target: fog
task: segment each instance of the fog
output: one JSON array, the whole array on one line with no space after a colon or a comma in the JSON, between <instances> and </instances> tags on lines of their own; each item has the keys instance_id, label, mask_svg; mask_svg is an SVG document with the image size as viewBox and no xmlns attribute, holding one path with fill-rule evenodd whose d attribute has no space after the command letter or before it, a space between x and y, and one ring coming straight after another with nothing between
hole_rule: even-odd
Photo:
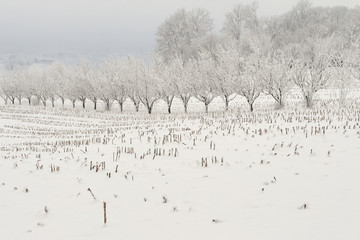
<instances>
[{"instance_id":1,"label":"fog","mask_svg":"<svg viewBox=\"0 0 360 240\"><path fill-rule=\"evenodd\" d=\"M12 55L21 56L65 56L69 56L81 54L86 55L101 56L134 54L147 57L155 45L155 34L158 26L172 13L181 7L189 9L199 7L207 8L214 20L216 30L221 28L225 13L238 3L249 3L253 1L243 1L227 0L217 1L195 0L154 0L150 1L146 0L59 0L0 0L0 57ZM296 4L297 0L259 0L259 15L265 16L281 14L289 10ZM358 0L313 0L314 6L326 6L343 5L352 7L358 4Z\"/></svg>"}]
</instances>

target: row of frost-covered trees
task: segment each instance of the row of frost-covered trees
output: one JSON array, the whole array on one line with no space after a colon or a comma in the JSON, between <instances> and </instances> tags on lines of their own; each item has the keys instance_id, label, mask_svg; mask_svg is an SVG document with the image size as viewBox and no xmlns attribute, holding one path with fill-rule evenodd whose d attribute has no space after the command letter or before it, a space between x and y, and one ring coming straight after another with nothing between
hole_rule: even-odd
<instances>
[{"instance_id":1,"label":"row of frost-covered trees","mask_svg":"<svg viewBox=\"0 0 360 240\"><path fill-rule=\"evenodd\" d=\"M181 9L170 16L160 25L156 34L157 45L149 61L133 56L107 59L97 66L85 60L77 65L69 66L56 62L48 66L36 66L18 67L8 71L0 76L1 97L8 103L13 103L26 99L30 103L35 97L45 105L50 101L54 107L55 100L61 99L63 104L69 99L75 108L75 102L80 101L85 109L86 101L93 101L95 110L99 100L104 102L107 110L110 110L112 103L117 102L122 110L126 100L131 99L137 111L142 103L150 114L155 102L161 99L167 103L169 114L175 97L181 99L186 112L190 98L195 98L203 102L206 110L214 98L220 96L228 109L230 102L238 95L245 97L252 112L254 103L261 93L271 95L281 109L284 105L285 96L291 88L298 87L301 91L307 107L312 107L314 96L318 91L332 85L343 90L352 86L360 79L360 7L349 9L345 7L334 7L330 8L314 7L307 0L302 0L290 11L284 15L267 18L258 17L256 3L248 5L236 5L226 16L222 30L218 33L214 31L213 20L205 9L196 9L189 11Z\"/></svg>"}]
</instances>

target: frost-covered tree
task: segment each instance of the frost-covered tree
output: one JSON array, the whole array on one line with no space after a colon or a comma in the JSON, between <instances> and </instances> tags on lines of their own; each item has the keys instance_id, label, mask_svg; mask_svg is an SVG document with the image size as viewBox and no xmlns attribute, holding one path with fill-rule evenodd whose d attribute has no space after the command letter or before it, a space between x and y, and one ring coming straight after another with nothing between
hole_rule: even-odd
<instances>
[{"instance_id":1,"label":"frost-covered tree","mask_svg":"<svg viewBox=\"0 0 360 240\"><path fill-rule=\"evenodd\" d=\"M67 70L65 65L59 62L55 62L48 66L43 69L37 69L43 72L43 76L41 80L39 79L38 85L40 85L36 87L37 94L40 98L44 105L46 105L46 99L42 99L45 97L50 100L53 107L55 106L55 102L57 98L60 98L63 106L67 97L68 89L71 82L69 82L69 73ZM43 88L41 93L39 92L41 88Z\"/></svg>"},{"instance_id":2,"label":"frost-covered tree","mask_svg":"<svg viewBox=\"0 0 360 240\"><path fill-rule=\"evenodd\" d=\"M207 66L207 77L223 100L225 104L225 110L228 110L230 101L232 101L236 96L235 91L236 93L235 86L237 69L240 59L240 55L235 47L227 47L217 46L213 52L206 51L202 53L201 61L203 61L203 66Z\"/></svg>"},{"instance_id":3,"label":"frost-covered tree","mask_svg":"<svg viewBox=\"0 0 360 240\"><path fill-rule=\"evenodd\" d=\"M0 80L0 84L3 96L3 98L5 101L6 104L8 100L13 104L15 104L16 97L18 93L17 93L19 85L16 83L16 79L13 76L13 71L9 72L6 72L2 74Z\"/></svg>"},{"instance_id":4,"label":"frost-covered tree","mask_svg":"<svg viewBox=\"0 0 360 240\"><path fill-rule=\"evenodd\" d=\"M349 70L352 76L359 81L360 81L360 43L359 46L354 47L350 49L351 50L347 53L348 65L350 68Z\"/></svg>"},{"instance_id":5,"label":"frost-covered tree","mask_svg":"<svg viewBox=\"0 0 360 240\"><path fill-rule=\"evenodd\" d=\"M33 96L34 90L34 84L31 80L31 77L28 70L29 67L25 66L21 67L18 67L13 70L14 73L13 78L17 86L17 98L20 106L22 103L22 99L25 98L28 100L29 106L31 102L31 97Z\"/></svg>"},{"instance_id":6,"label":"frost-covered tree","mask_svg":"<svg viewBox=\"0 0 360 240\"><path fill-rule=\"evenodd\" d=\"M33 67L27 66L18 66L4 74L5 79L4 93L8 94L7 99L11 100L13 104L17 98L20 106L23 98L26 98L30 105L31 101L31 97L35 95L36 83L34 79L30 70Z\"/></svg>"},{"instance_id":7,"label":"frost-covered tree","mask_svg":"<svg viewBox=\"0 0 360 240\"><path fill-rule=\"evenodd\" d=\"M246 32L255 28L257 28L258 24L257 10L258 6L256 2L247 5L239 4L234 6L232 10L225 15L225 21L223 25L222 32L229 37L237 41L240 41L243 35Z\"/></svg>"},{"instance_id":8,"label":"frost-covered tree","mask_svg":"<svg viewBox=\"0 0 360 240\"><path fill-rule=\"evenodd\" d=\"M12 72L12 80L14 83L16 90L16 98L20 106L22 103L22 98L27 95L26 89L27 90L26 84L23 84L27 81L26 76L27 76L26 71L26 67L16 67Z\"/></svg>"},{"instance_id":9,"label":"frost-covered tree","mask_svg":"<svg viewBox=\"0 0 360 240\"><path fill-rule=\"evenodd\" d=\"M8 102L8 98L6 93L5 90L7 86L5 85L7 85L6 78L6 74L4 72L0 72L0 96L4 101L4 102L6 106Z\"/></svg>"},{"instance_id":10,"label":"frost-covered tree","mask_svg":"<svg viewBox=\"0 0 360 240\"><path fill-rule=\"evenodd\" d=\"M200 101L204 103L205 107L205 112L208 113L208 109L209 105L217 95L216 89L215 78L211 76L211 67L208 63L212 61L211 60L212 55L208 51L204 51L199 54L199 58L197 60L193 59L187 63L188 67L187 70L189 71L190 83L192 90L192 95Z\"/></svg>"},{"instance_id":11,"label":"frost-covered tree","mask_svg":"<svg viewBox=\"0 0 360 240\"><path fill-rule=\"evenodd\" d=\"M353 73L353 67L354 65L352 61L352 50L344 47L341 43L340 45L332 55L330 62L330 71L332 72L330 82L329 80L331 86L339 90L339 104L343 107L346 103L347 97L350 90L356 86L356 82Z\"/></svg>"},{"instance_id":12,"label":"frost-covered tree","mask_svg":"<svg viewBox=\"0 0 360 240\"><path fill-rule=\"evenodd\" d=\"M158 82L159 84L159 77L154 69L149 67L149 66L144 63L142 63L138 73L139 75L139 90L138 92L140 101L144 104L147 109L148 113L151 114L152 112L153 107L156 101L160 98L159 87Z\"/></svg>"},{"instance_id":13,"label":"frost-covered tree","mask_svg":"<svg viewBox=\"0 0 360 240\"><path fill-rule=\"evenodd\" d=\"M181 56L176 56L170 59L172 60L167 64L167 71L172 79L175 89L177 95L181 100L183 104L185 113L187 113L188 108L188 104L192 94L191 95L192 90L190 82L191 80L190 66L186 64Z\"/></svg>"},{"instance_id":14,"label":"frost-covered tree","mask_svg":"<svg viewBox=\"0 0 360 240\"><path fill-rule=\"evenodd\" d=\"M352 78L350 73L348 69L344 67L338 67L338 68L334 74L335 79L336 77L335 87L339 89L339 103L341 106L345 106L347 101L348 95L350 91L354 86L353 78Z\"/></svg>"},{"instance_id":15,"label":"frost-covered tree","mask_svg":"<svg viewBox=\"0 0 360 240\"><path fill-rule=\"evenodd\" d=\"M54 86L56 95L61 99L62 106L64 107L66 98L68 94L68 90L71 84L69 77L69 72L66 66L62 63L58 62L51 63L50 70L55 79L55 84Z\"/></svg>"},{"instance_id":16,"label":"frost-covered tree","mask_svg":"<svg viewBox=\"0 0 360 240\"><path fill-rule=\"evenodd\" d=\"M130 56L126 58L125 65L125 75L128 82L128 96L133 103L135 107L136 112L140 111L139 110L140 105L141 101L140 96L140 82L142 77L144 76L143 71L145 63L140 59L132 56Z\"/></svg>"},{"instance_id":17,"label":"frost-covered tree","mask_svg":"<svg viewBox=\"0 0 360 240\"><path fill-rule=\"evenodd\" d=\"M306 106L310 109L313 105L313 98L316 93L327 86L331 72L329 69L331 62L332 57L331 53L333 48L334 40L333 36L325 39L310 39L303 44L298 46L299 58L295 60L292 68L293 70L293 81L301 90L306 102Z\"/></svg>"},{"instance_id":18,"label":"frost-covered tree","mask_svg":"<svg viewBox=\"0 0 360 240\"><path fill-rule=\"evenodd\" d=\"M282 27L282 23L283 19L281 17L277 16L272 16L274 17L270 17L265 20L264 27L265 32L267 33L270 38L272 43L277 44L279 44L276 42L281 35Z\"/></svg>"},{"instance_id":19,"label":"frost-covered tree","mask_svg":"<svg viewBox=\"0 0 360 240\"><path fill-rule=\"evenodd\" d=\"M189 59L193 53L194 43L212 31L213 27L213 21L210 17L208 11L203 9L194 9L190 11L184 9L180 9L166 19L159 27L156 34L157 38L156 52L164 58L165 62L169 62L172 57L179 55L185 60Z\"/></svg>"},{"instance_id":20,"label":"frost-covered tree","mask_svg":"<svg viewBox=\"0 0 360 240\"><path fill-rule=\"evenodd\" d=\"M169 115L171 112L171 108L174 98L175 97L177 93L177 89L175 83L176 79L175 75L176 73L176 69L174 69L171 63L165 63L162 57L154 55L153 59L154 71L158 78L158 83L160 98L164 100L166 102Z\"/></svg>"},{"instance_id":21,"label":"frost-covered tree","mask_svg":"<svg viewBox=\"0 0 360 240\"><path fill-rule=\"evenodd\" d=\"M101 77L105 79L103 83L107 85L104 87L103 94L116 101L119 105L122 112L123 110L124 103L127 99L128 87L128 83L129 79L125 78L127 77L125 69L125 62L120 59L111 59L102 63L100 69Z\"/></svg>"},{"instance_id":22,"label":"frost-covered tree","mask_svg":"<svg viewBox=\"0 0 360 240\"><path fill-rule=\"evenodd\" d=\"M0 73L0 96L4 101L5 105L9 104L8 103L8 98L3 88L3 82L5 77L4 74Z\"/></svg>"},{"instance_id":23,"label":"frost-covered tree","mask_svg":"<svg viewBox=\"0 0 360 240\"><path fill-rule=\"evenodd\" d=\"M244 60L240 62L237 67L237 93L242 96L245 97L247 102L248 102L251 113L254 110L253 105L255 101L260 95L262 91L262 86L260 77L261 75L261 71L260 56L256 54L252 54Z\"/></svg>"},{"instance_id":24,"label":"frost-covered tree","mask_svg":"<svg viewBox=\"0 0 360 240\"><path fill-rule=\"evenodd\" d=\"M78 98L82 103L82 106L85 110L86 104L86 99L90 96L94 102L94 98L97 98L93 91L93 88L90 81L89 80L92 76L92 72L90 63L88 61L84 60L81 63L75 66L71 69L71 77L70 75L71 81L71 86L69 89L69 97L73 103L73 107L75 107L75 102Z\"/></svg>"},{"instance_id":25,"label":"frost-covered tree","mask_svg":"<svg viewBox=\"0 0 360 240\"><path fill-rule=\"evenodd\" d=\"M261 70L260 78L262 81L263 87L263 91L273 97L273 98L278 104L278 108L283 108L285 103L284 98L286 94L291 88L293 83L291 77L290 71L292 66L291 65L292 60L283 48L282 50L278 50L273 53L267 57L262 59L260 64L262 65Z\"/></svg>"},{"instance_id":26,"label":"frost-covered tree","mask_svg":"<svg viewBox=\"0 0 360 240\"><path fill-rule=\"evenodd\" d=\"M296 5L295 5L290 13L291 14L294 26L293 25L294 28L298 28L309 25L311 20L311 9L312 5L311 1L307 0L302 0L298 1Z\"/></svg>"},{"instance_id":27,"label":"frost-covered tree","mask_svg":"<svg viewBox=\"0 0 360 240\"><path fill-rule=\"evenodd\" d=\"M56 98L55 90L56 92L55 84L56 80L50 68L49 67L45 68L42 68L38 66L34 65L29 68L29 74L31 77L31 81L33 82L34 90L34 94L38 100L42 103L44 107L47 106L47 100L50 99L54 107L55 96Z\"/></svg>"},{"instance_id":28,"label":"frost-covered tree","mask_svg":"<svg viewBox=\"0 0 360 240\"><path fill-rule=\"evenodd\" d=\"M100 71L92 69L92 70L88 75L88 79L90 83L92 88L89 92L90 100L92 100L94 104L94 110L98 109L97 108L97 101L100 100L105 104L105 110L108 111L110 110L112 102L112 94L113 96L112 90L111 83L107 77L100 73Z\"/></svg>"}]
</instances>

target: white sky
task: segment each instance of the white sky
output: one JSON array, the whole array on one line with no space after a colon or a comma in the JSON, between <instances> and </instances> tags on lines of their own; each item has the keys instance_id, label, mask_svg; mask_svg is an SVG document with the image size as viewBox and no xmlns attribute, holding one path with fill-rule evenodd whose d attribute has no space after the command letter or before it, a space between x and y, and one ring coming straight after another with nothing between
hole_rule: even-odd
<instances>
[{"instance_id":1,"label":"white sky","mask_svg":"<svg viewBox=\"0 0 360 240\"><path fill-rule=\"evenodd\" d=\"M211 16L214 20L217 30L221 27L225 13L238 3L248 3L252 0L223 0L217 1L201 0L100 0L0 0L0 54L15 53L15 54L28 53L55 52L94 52L114 55L127 54L147 55L155 47L155 33L158 27L165 18L178 9L184 7L188 9L202 7L210 11ZM296 4L297 0L259 0L259 14L268 16L284 13ZM359 0L313 0L314 5L328 6L341 5L352 7L356 5L360 5Z\"/></svg>"}]
</instances>

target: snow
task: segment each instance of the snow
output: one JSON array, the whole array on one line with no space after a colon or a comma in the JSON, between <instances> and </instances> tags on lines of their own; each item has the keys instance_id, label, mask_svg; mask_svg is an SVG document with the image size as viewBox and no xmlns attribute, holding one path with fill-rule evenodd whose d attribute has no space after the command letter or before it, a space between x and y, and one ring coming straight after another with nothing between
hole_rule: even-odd
<instances>
[{"instance_id":1,"label":"snow","mask_svg":"<svg viewBox=\"0 0 360 240\"><path fill-rule=\"evenodd\" d=\"M177 113L169 115L160 113L150 116L144 113L96 113L91 111L53 110L36 107L8 107L0 107L0 225L1 239L325 239L360 239L360 231L358 225L360 213L360 111L355 107L306 110L301 109L274 111L264 107L251 114L244 109L240 111L183 114ZM54 145L65 140L74 141L89 140L89 145ZM90 162L94 165L105 161L105 169L90 169ZM107 224L103 222L103 202L107 202ZM166 154L153 156L158 147ZM202 166L201 158L207 158L207 167ZM51 166L60 167L59 171L51 172ZM121 152L119 158L115 158L118 148ZM125 146L130 151L135 153L124 153ZM97 199L92 198L89 187Z\"/></svg>"}]
</instances>

